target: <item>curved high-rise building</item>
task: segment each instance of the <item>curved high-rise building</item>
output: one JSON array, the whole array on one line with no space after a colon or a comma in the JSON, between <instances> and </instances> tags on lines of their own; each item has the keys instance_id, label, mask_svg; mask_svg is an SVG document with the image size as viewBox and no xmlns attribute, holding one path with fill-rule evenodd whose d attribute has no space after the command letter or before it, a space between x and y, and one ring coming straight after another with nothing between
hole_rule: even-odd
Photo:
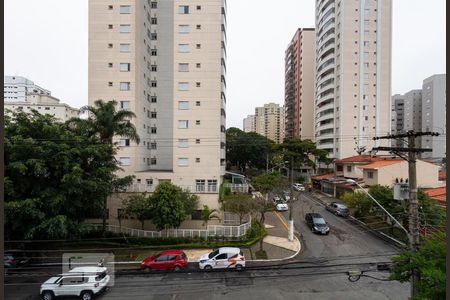
<instances>
[{"instance_id":1,"label":"curved high-rise building","mask_svg":"<svg viewBox=\"0 0 450 300\"><path fill-rule=\"evenodd\" d=\"M329 157L340 158L355 155L359 152L369 151L375 145L381 145L384 141L372 141L372 137L390 133L391 47L391 22L392 0L316 0L316 64L314 129L317 148L329 151Z\"/></svg>"}]
</instances>

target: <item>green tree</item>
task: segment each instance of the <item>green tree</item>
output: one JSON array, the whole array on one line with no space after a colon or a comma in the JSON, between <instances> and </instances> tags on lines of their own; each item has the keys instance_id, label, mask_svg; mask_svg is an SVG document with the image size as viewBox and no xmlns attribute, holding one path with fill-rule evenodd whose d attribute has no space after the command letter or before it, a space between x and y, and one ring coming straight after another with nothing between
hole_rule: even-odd
<instances>
[{"instance_id":1,"label":"green tree","mask_svg":"<svg viewBox=\"0 0 450 300\"><path fill-rule=\"evenodd\" d=\"M218 210L214 209L210 209L207 205L203 205L202 215L203 225L203 226L207 227L208 225L209 220L214 219L212 218L220 219L220 217L218 215Z\"/></svg>"},{"instance_id":2,"label":"green tree","mask_svg":"<svg viewBox=\"0 0 450 300\"><path fill-rule=\"evenodd\" d=\"M239 223L242 224L242 220L244 216L250 213L255 210L256 206L255 202L252 198L252 195L248 194L233 194L225 197L222 203L222 210L225 211L237 214L239 217Z\"/></svg>"},{"instance_id":3,"label":"green tree","mask_svg":"<svg viewBox=\"0 0 450 300\"><path fill-rule=\"evenodd\" d=\"M193 194L186 190L183 190L181 193L181 200L183 204L185 215L186 213L186 216L192 215L192 214L198 207L199 202L199 198L197 195Z\"/></svg>"},{"instance_id":4,"label":"green tree","mask_svg":"<svg viewBox=\"0 0 450 300\"><path fill-rule=\"evenodd\" d=\"M157 186L154 193L149 198L153 213L152 223L160 230L170 228L178 228L183 220L185 220L186 216L185 208L182 199L182 189L169 182L163 182Z\"/></svg>"},{"instance_id":5,"label":"green tree","mask_svg":"<svg viewBox=\"0 0 450 300\"><path fill-rule=\"evenodd\" d=\"M141 222L141 229L144 230L144 224L145 220L148 220L152 218L152 212L153 212L150 201L148 196L144 192L144 194L133 195L131 196L123 202L124 211L125 211L127 215L133 216Z\"/></svg>"},{"instance_id":6,"label":"green tree","mask_svg":"<svg viewBox=\"0 0 450 300\"><path fill-rule=\"evenodd\" d=\"M304 140L296 139L285 139L282 144L278 145L277 148L283 152L284 156L284 161L288 161L292 158L294 161L294 168L297 168L305 166L309 166L316 169L316 166L313 158L315 157L320 161L327 161L327 151L321 149L317 149L315 143L308 139Z\"/></svg>"},{"instance_id":7,"label":"green tree","mask_svg":"<svg viewBox=\"0 0 450 300\"><path fill-rule=\"evenodd\" d=\"M140 139L135 127L130 121L135 115L133 112L125 110L116 111L117 101L111 101L105 102L102 100L98 100L94 102L94 106L87 106L82 108L82 112L88 112L88 119L73 118L68 121L68 125L75 130L85 133L88 137L98 137L101 142L111 147L111 160L114 160L113 139L114 136L126 137L138 144L140 143ZM106 229L107 209L107 198L109 194L115 190L121 189L132 181L132 177L128 177L120 180L116 177L112 177L110 182L105 186L106 190L106 194L102 195L103 199L102 206L103 232L105 233Z\"/></svg>"},{"instance_id":8,"label":"green tree","mask_svg":"<svg viewBox=\"0 0 450 300\"><path fill-rule=\"evenodd\" d=\"M96 136L90 137L58 121L52 116L39 114L36 110L28 114L22 112L14 113L5 119L5 231L7 239L60 238L69 238L76 237L82 221L101 209L103 196L108 194L108 185L117 178L113 175L118 169L116 162L110 158L114 152L110 146L102 144ZM118 180L122 186L127 184L126 180Z\"/></svg>"},{"instance_id":9,"label":"green tree","mask_svg":"<svg viewBox=\"0 0 450 300\"><path fill-rule=\"evenodd\" d=\"M441 232L421 241L420 249L416 252L409 251L405 251L393 258L394 266L391 270L391 274L390 278L402 282L409 282L413 269L417 269L420 275L420 279L417 285L418 289L418 295L412 300L421 299L446 299L446 232Z\"/></svg>"}]
</instances>

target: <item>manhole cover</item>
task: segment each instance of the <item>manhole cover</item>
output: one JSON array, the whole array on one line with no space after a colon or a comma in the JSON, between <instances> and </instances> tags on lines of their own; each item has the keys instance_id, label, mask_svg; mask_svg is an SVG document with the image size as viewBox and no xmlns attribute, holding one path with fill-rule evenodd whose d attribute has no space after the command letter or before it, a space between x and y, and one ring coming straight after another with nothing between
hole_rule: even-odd
<instances>
[{"instance_id":1,"label":"manhole cover","mask_svg":"<svg viewBox=\"0 0 450 300\"><path fill-rule=\"evenodd\" d=\"M228 286L238 286L253 285L253 279L251 278L226 278L225 281L225 285Z\"/></svg>"}]
</instances>

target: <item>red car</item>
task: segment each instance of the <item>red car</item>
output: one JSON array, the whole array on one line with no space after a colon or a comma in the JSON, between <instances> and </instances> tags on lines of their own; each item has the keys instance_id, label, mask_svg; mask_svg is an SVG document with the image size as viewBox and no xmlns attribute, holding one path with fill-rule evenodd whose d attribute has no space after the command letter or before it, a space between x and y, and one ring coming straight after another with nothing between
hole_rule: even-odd
<instances>
[{"instance_id":1,"label":"red car","mask_svg":"<svg viewBox=\"0 0 450 300\"><path fill-rule=\"evenodd\" d=\"M172 269L176 271L180 270L186 266L188 260L186 255L183 251L179 250L166 250L155 256L151 256L143 260L141 264L141 270L148 271L153 270Z\"/></svg>"}]
</instances>

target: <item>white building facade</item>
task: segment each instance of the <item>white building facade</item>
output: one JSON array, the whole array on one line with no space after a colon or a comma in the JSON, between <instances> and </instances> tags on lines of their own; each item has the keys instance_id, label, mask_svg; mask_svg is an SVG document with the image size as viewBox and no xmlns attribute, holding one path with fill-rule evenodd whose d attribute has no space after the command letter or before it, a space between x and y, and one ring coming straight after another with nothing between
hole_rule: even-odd
<instances>
[{"instance_id":1,"label":"white building facade","mask_svg":"<svg viewBox=\"0 0 450 300\"><path fill-rule=\"evenodd\" d=\"M27 101L27 94L39 94L51 96L51 92L38 86L34 84L34 82L24 77L20 76L4 76L4 101L7 102L9 101L14 102L23 102Z\"/></svg>"}]
</instances>

